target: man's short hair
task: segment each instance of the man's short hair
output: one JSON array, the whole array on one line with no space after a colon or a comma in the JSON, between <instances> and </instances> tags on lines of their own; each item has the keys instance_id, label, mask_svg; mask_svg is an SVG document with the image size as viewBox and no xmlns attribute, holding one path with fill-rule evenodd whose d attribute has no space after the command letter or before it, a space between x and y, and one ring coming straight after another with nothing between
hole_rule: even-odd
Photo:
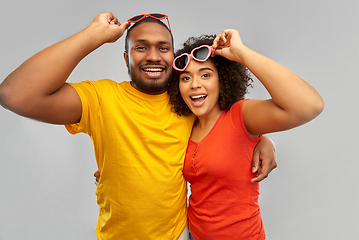
<instances>
[{"instance_id":1,"label":"man's short hair","mask_svg":"<svg viewBox=\"0 0 359 240\"><path fill-rule=\"evenodd\" d=\"M129 53L128 52L128 46L129 36L132 29L139 25L143 23L150 22L156 23L161 25L167 29L170 32L172 44L172 50L174 50L174 41L172 33L166 24L165 25L162 21L149 17L147 17L142 20L136 23L128 29L125 39L125 52Z\"/></svg>"}]
</instances>

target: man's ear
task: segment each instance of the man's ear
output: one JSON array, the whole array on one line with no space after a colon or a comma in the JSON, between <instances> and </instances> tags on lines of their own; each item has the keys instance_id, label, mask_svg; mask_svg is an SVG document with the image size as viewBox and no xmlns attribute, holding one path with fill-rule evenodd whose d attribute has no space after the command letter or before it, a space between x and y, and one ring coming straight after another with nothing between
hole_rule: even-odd
<instances>
[{"instance_id":1,"label":"man's ear","mask_svg":"<svg viewBox=\"0 0 359 240\"><path fill-rule=\"evenodd\" d=\"M125 50L124 55L124 59L126 63L126 67L128 68L128 54Z\"/></svg>"}]
</instances>

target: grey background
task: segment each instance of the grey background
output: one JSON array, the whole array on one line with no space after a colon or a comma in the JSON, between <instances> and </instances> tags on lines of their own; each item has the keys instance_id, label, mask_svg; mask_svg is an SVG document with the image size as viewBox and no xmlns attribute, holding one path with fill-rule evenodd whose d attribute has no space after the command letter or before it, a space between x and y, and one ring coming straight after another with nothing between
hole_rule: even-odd
<instances>
[{"instance_id":1,"label":"grey background","mask_svg":"<svg viewBox=\"0 0 359 240\"><path fill-rule=\"evenodd\" d=\"M355 0L331 1L317 0L291 1L286 0L266 1L130 1L66 0L60 1L40 0L1 1L0 6L0 80L4 78L27 58L44 48L85 28L97 14L111 11L122 21L141 13L158 12L168 14L175 39L176 49L188 36L206 33L220 33L223 29L232 28L239 30L244 43L251 48L279 62L303 77L321 93L326 103L324 112L314 121L293 130L269 135L275 141L279 166L261 185L260 201L267 240L295 239L359 239L357 228L358 198L357 174L358 170L357 105L359 51L358 44L359 2ZM83 134L72 136L63 127L38 122L18 116L0 107L0 239L8 240L31 239L96 239L95 231L98 209L95 199L95 188L93 174L97 170L91 142L88 136ZM109 78L118 81L129 80L123 59L124 42L122 38L115 43L103 46L84 59L69 78L71 82ZM257 80L248 98L267 98L268 94Z\"/></svg>"}]
</instances>

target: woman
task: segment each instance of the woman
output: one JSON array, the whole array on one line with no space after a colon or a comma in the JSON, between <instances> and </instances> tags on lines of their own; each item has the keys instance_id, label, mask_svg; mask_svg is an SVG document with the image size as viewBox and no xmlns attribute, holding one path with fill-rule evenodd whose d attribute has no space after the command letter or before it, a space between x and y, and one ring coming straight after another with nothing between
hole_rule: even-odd
<instances>
[{"instance_id":1,"label":"woman","mask_svg":"<svg viewBox=\"0 0 359 240\"><path fill-rule=\"evenodd\" d=\"M274 61L255 52L244 45L237 31L229 29L216 36L202 36L198 38L190 38L184 43L184 47L177 51L173 66L178 72L168 90L173 110L179 115L195 114L198 118L194 125L188 147L183 171L187 181L191 183L191 195L189 199L188 217L190 231L195 239L265 239L264 231L258 202L259 192L259 184L250 182L254 176L251 170L252 151L262 134L290 129L306 123L320 114L324 106L323 100L317 91L297 75ZM267 100L243 99L247 89L251 84L250 72L254 74L269 92L272 98Z\"/></svg>"}]
</instances>

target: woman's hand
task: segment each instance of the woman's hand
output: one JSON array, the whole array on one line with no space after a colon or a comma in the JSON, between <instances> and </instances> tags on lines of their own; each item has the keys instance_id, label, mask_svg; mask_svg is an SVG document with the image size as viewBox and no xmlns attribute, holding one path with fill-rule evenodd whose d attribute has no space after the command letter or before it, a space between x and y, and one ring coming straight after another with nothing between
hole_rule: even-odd
<instances>
[{"instance_id":1,"label":"woman's hand","mask_svg":"<svg viewBox=\"0 0 359 240\"><path fill-rule=\"evenodd\" d=\"M219 55L220 55L230 60L235 61L242 63L241 54L241 52L245 50L245 45L243 44L239 34L237 30L231 29L226 29L228 30L223 30L221 34L217 35L213 42L212 47L212 56Z\"/></svg>"}]
</instances>

